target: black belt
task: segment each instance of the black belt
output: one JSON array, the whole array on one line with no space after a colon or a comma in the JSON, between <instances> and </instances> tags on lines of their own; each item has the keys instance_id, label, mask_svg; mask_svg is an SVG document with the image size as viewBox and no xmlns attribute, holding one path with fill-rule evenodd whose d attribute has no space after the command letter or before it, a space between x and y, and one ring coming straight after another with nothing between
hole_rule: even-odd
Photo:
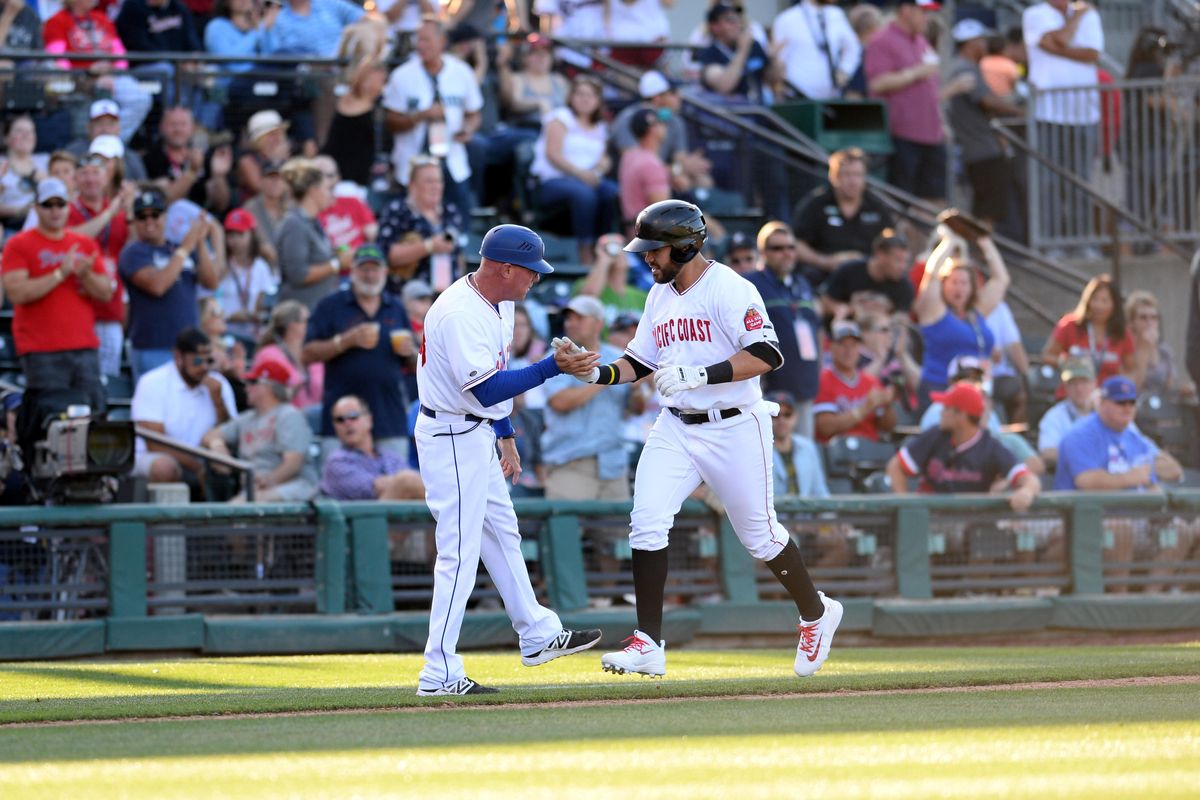
<instances>
[{"instance_id":1,"label":"black belt","mask_svg":"<svg viewBox=\"0 0 1200 800\"><path fill-rule=\"evenodd\" d=\"M668 407L668 411L677 417L682 422L689 425L706 423L711 421L708 413L684 413L672 407ZM734 408L729 409L723 409L719 411L719 415L720 419L728 419L736 416L742 413L740 409Z\"/></svg>"},{"instance_id":2,"label":"black belt","mask_svg":"<svg viewBox=\"0 0 1200 800\"><path fill-rule=\"evenodd\" d=\"M466 422L494 424L494 420L486 418L482 418L471 414L453 414L453 416L459 416ZM423 405L420 405L420 412L424 415L431 418L437 419L439 413ZM444 414L450 414L450 412L441 412Z\"/></svg>"}]
</instances>

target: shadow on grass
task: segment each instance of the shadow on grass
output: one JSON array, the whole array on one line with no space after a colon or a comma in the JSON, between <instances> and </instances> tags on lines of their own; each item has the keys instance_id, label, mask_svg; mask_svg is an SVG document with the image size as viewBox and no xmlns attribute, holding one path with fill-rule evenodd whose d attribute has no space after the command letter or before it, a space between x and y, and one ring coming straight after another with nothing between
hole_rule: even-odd
<instances>
[{"instance_id":1,"label":"shadow on grass","mask_svg":"<svg viewBox=\"0 0 1200 800\"><path fill-rule=\"evenodd\" d=\"M333 715L149 721L0 730L0 764L162 757L210 756L475 747L499 747L572 742L639 740L667 737L724 737L931 732L1007 727L1032 728L1113 724L1200 722L1200 699L1194 685L1008 690L980 693L955 692L908 695L821 697L773 697L756 700L683 701L667 704L613 704L583 707L535 707L441 710L418 713L363 712Z\"/></svg>"},{"instance_id":2,"label":"shadow on grass","mask_svg":"<svg viewBox=\"0 0 1200 800\"><path fill-rule=\"evenodd\" d=\"M136 673L129 667L119 670L109 670L92 666L84 668L77 668L58 665L51 666L9 665L0 671L0 681L6 673L15 676L38 676L57 681L77 681L86 683L150 688L163 690L182 689L200 690L204 689L223 690L240 688L241 684L219 681L173 678L162 673L150 674L151 667L146 667L145 674ZM74 703L90 703L90 699L75 698ZM0 700L0 719L2 719L2 709L8 702Z\"/></svg>"}]
</instances>

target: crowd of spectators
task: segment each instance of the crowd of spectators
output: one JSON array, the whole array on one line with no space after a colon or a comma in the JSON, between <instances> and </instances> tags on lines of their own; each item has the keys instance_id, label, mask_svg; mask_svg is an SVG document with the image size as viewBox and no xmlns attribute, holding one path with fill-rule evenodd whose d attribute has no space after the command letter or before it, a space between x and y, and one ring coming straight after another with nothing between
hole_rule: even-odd
<instances>
[{"instance_id":1,"label":"crowd of spectators","mask_svg":"<svg viewBox=\"0 0 1200 800\"><path fill-rule=\"evenodd\" d=\"M944 206L948 157L959 166L975 217L1004 231L1020 230L1022 170L990 130L990 118L1022 113L1022 75L1039 87L1091 85L1103 39L1094 7L1049 0L1026 10L1023 29L1001 36L978 19L938 20L935 2L903 0L890 10L804 0L763 21L724 0L695 5L694 51L679 65L654 46L669 39L661 0L457 4L452 16L428 0L381 2L371 14L348 0L227 1L210 10L188 0L67 1L41 24L31 6L6 3L0 13L0 37L10 49L45 49L87 89L80 135L59 116L14 114L6 120L0 199L4 229L3 286L26 390L76 392L102 410L124 371L133 377L131 419L178 440L254 462L257 499L420 498L422 491L409 438L424 313L437 295L470 268L472 235L486 205L561 233L580 268L557 295L539 293L518 309L511 363L532 362L560 329L587 348L617 354L634 331L652 281L644 264L620 251L640 208L671 196L704 204L722 191L779 212L752 228L710 215L710 253L756 284L778 333L785 366L763 378L768 400L775 404L775 494L826 495L823 447L844 437L890 441L901 448L886 471L896 492L916 477L929 492L1015 488L1013 508L1027 507L1048 467L1047 485L1081 490L1111 485L1088 478L1096 438L1076 453L1079 426L1107 426L1117 447L1134 441L1118 412L1139 395L1189 392L1162 340L1159 303L1148 293L1123 294L1107 275L1089 282L1036 357L1061 372L1059 402L1038 419L1028 413L1030 357L1005 297L1010 278L992 238L943 224L926 240L867 185L873 157L854 147L829 157L827 180L801 196L731 179L728 158L684 118L686 100L734 108L800 99L873 98L887 105L892 153L885 166L891 184ZM661 404L644 382L617 393L552 381L519 399L513 416L527 468L514 492L564 499L627 498L631 467ZM140 440L136 471L154 481L186 481L197 498L220 495L221 478L191 456ZM1093 152L1097 118L1083 93L1080 103L1036 108L1036 121L1066 153ZM609 53L641 71L635 92L618 92L594 75L583 47L554 47L548 32L567 38L614 39L638 46ZM1140 439L1135 452L1098 466L1143 489L1179 476L1178 465ZM95 60L94 55L184 51L236 57L211 74L188 62ZM264 71L254 59L273 55L346 56L345 68ZM951 37L955 59L943 67L933 43L939 33ZM224 495L244 500L248 487L226 480ZM1036 189L1048 196L1070 191L1052 182Z\"/></svg>"}]
</instances>

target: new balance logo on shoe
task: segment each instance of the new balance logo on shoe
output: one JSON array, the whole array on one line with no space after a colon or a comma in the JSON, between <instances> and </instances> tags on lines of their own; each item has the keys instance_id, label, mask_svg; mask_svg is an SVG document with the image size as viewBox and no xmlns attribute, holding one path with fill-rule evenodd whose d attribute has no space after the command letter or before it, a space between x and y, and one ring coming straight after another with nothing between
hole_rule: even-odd
<instances>
[{"instance_id":1,"label":"new balance logo on shoe","mask_svg":"<svg viewBox=\"0 0 1200 800\"><path fill-rule=\"evenodd\" d=\"M460 696L476 694L494 694L500 692L495 688L482 686L468 677L465 677L457 681L438 687L431 688L419 687L416 693L419 697L442 696Z\"/></svg>"},{"instance_id":2,"label":"new balance logo on shoe","mask_svg":"<svg viewBox=\"0 0 1200 800\"><path fill-rule=\"evenodd\" d=\"M522 663L526 666L537 666L548 662L554 659L586 650L598 644L602 636L600 629L578 630L570 630L564 629L557 634L546 647L537 653L522 656Z\"/></svg>"}]
</instances>

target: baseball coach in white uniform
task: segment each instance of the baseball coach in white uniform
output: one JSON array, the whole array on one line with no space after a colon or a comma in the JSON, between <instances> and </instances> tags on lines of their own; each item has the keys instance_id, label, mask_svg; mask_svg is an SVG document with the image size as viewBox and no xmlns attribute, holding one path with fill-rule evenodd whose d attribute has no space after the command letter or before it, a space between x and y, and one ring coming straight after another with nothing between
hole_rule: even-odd
<instances>
[{"instance_id":1,"label":"baseball coach in white uniform","mask_svg":"<svg viewBox=\"0 0 1200 800\"><path fill-rule=\"evenodd\" d=\"M554 270L544 259L544 243L534 231L518 225L499 225L488 232L481 245L481 268L455 282L438 297L426 316L417 372L420 407L415 436L427 503L435 519L437 553L429 634L417 694L421 696L461 695L497 692L468 678L456 649L464 614L481 558L499 593L519 638L523 664L532 667L594 646L600 640L600 630L565 631L557 615L537 602L520 549L520 534L505 479L517 480L521 467L509 418L513 397L560 373L589 374L598 356L564 347L525 369L507 370L514 325L514 301L523 299L540 276Z\"/></svg>"},{"instance_id":2,"label":"baseball coach in white uniform","mask_svg":"<svg viewBox=\"0 0 1200 800\"><path fill-rule=\"evenodd\" d=\"M795 672L802 677L815 673L826 659L832 638L842 616L842 605L816 591L796 545L777 518L773 506L773 434L769 417L779 409L763 402L758 377L783 364L776 335L756 286L727 266L704 258L700 251L706 239L706 223L699 208L683 201L667 200L650 205L637 216L634 240L624 249L643 254L655 280L636 333L621 359L595 368L580 379L608 385L637 380L652 373L665 402L637 465L630 537L638 626L624 650L602 656L603 669L618 673L665 674L665 643L661 639L663 598L668 564L668 534L681 504L703 480L721 500L739 539L754 558L763 559L796 603L800 616Z\"/></svg>"}]
</instances>

